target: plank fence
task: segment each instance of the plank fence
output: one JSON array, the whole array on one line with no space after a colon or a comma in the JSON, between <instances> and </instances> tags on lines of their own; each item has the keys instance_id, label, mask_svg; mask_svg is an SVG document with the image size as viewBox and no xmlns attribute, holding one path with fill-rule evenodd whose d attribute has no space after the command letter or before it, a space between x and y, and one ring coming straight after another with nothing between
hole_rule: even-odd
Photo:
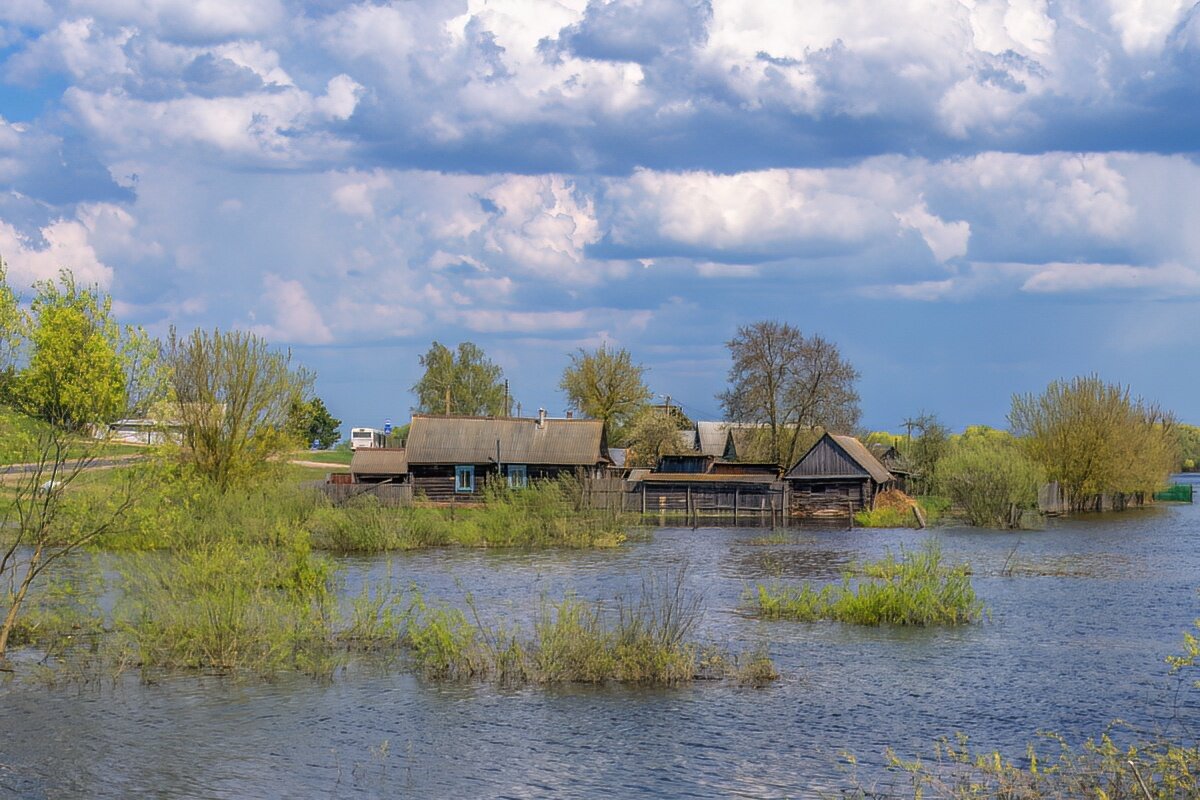
<instances>
[{"instance_id":1,"label":"plank fence","mask_svg":"<svg viewBox=\"0 0 1200 800\"><path fill-rule=\"evenodd\" d=\"M413 484L390 484L386 483L372 484L361 483L357 484L330 484L321 482L315 486L335 505L342 505L360 496L374 496L382 507L405 507L413 505Z\"/></svg>"}]
</instances>

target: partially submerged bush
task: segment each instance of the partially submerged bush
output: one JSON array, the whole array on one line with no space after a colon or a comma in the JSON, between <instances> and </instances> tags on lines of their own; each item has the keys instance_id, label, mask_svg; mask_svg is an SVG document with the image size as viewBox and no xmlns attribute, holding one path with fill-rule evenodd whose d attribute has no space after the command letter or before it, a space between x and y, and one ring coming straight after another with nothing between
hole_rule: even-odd
<instances>
[{"instance_id":1,"label":"partially submerged bush","mask_svg":"<svg viewBox=\"0 0 1200 800\"><path fill-rule=\"evenodd\" d=\"M848 571L840 585L828 585L818 590L807 584L798 587L758 585L753 596L758 614L768 619L786 619L809 622L824 619L862 625L952 625L976 622L982 617L983 609L971 585L969 565L944 565L940 549L931 539L921 550L903 551L899 560L891 553L879 561L862 566L858 575Z\"/></svg>"}]
</instances>

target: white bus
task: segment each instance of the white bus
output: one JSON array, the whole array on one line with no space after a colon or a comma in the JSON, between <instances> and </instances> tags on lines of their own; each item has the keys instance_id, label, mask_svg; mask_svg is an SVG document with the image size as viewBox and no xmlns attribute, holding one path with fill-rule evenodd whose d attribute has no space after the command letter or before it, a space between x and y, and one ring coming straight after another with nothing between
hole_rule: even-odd
<instances>
[{"instance_id":1,"label":"white bus","mask_svg":"<svg viewBox=\"0 0 1200 800\"><path fill-rule=\"evenodd\" d=\"M382 430L371 428L360 427L352 429L351 436L351 449L356 450L362 448L383 448L387 446L387 437Z\"/></svg>"}]
</instances>

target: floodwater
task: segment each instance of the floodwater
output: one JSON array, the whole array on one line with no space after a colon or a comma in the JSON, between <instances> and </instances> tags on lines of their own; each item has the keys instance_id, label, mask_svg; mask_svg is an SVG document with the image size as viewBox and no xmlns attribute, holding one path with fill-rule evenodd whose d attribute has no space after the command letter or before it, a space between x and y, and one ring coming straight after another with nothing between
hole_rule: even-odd
<instances>
[{"instance_id":1,"label":"floodwater","mask_svg":"<svg viewBox=\"0 0 1200 800\"><path fill-rule=\"evenodd\" d=\"M431 798L787 797L836 796L849 780L840 754L855 753L868 779L882 787L898 779L881 771L886 746L906 755L929 753L936 738L966 732L977 745L1020 757L1039 731L1055 731L1076 744L1120 717L1138 730L1190 737L1200 732L1200 702L1185 680L1169 674L1163 658L1181 650L1182 634L1200 614L1200 506L1182 505L1055 523L1042 532L1004 533L948 528L933 532L948 557L972 563L976 590L991 612L984 624L948 629L861 628L830 623L761 622L739 613L743 591L762 581L831 581L850 563L921 542L928 534L911 531L664 529L612 552L437 552L344 561L347 593L356 593L366 577L418 585L427 597L460 603L468 590L485 616L521 623L544 597L558 599L565 591L604 602L637 595L645 578L684 567L687 588L703 598L704 614L698 637L739 651L765 644L785 679L765 690L715 683L651 690L609 686L505 689L486 684L429 684L410 674L360 665L323 682L295 675L266 682L187 676L144 685L134 674L97 686L48 687L22 680L0 687L0 797L61 798L249 798L398 797Z\"/></svg>"}]
</instances>

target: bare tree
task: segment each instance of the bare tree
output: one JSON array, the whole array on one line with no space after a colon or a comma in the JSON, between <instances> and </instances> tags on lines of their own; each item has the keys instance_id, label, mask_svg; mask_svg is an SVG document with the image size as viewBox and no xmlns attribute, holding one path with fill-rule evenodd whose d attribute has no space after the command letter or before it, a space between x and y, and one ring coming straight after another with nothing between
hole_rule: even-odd
<instances>
[{"instance_id":1,"label":"bare tree","mask_svg":"<svg viewBox=\"0 0 1200 800\"><path fill-rule=\"evenodd\" d=\"M120 487L107 495L103 508L89 509L88 514L63 514L67 492L82 473L93 464L97 450L96 442L85 443L56 428L47 428L37 434L30 461L17 472L14 498L3 520L5 532L11 537L0 552L0 582L3 586L3 600L7 605L0 631L0 660L5 655L10 637L18 621L29 592L35 581L65 557L89 544L119 521L134 502L133 480L122 481Z\"/></svg>"},{"instance_id":2,"label":"bare tree","mask_svg":"<svg viewBox=\"0 0 1200 800\"><path fill-rule=\"evenodd\" d=\"M729 374L730 388L717 397L730 421L764 424L769 432L769 454L776 463L787 466L800 456L799 445L811 438L810 431L819 427L831 432L849 432L857 425L860 414L855 383L860 374L841 355L836 345L817 335L806 337L794 326L774 321L762 321L738 328L737 335L727 343L733 362Z\"/></svg>"}]
</instances>

